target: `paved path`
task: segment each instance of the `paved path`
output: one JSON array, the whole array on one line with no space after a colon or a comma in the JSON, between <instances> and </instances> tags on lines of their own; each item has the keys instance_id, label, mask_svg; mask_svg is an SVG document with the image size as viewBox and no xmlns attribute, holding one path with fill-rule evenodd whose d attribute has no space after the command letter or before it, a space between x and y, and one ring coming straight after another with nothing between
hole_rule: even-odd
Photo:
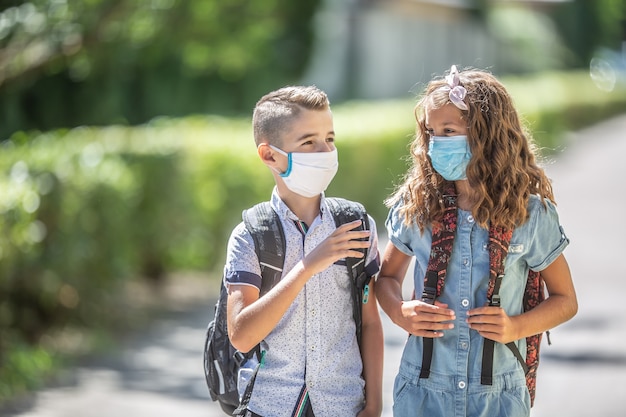
<instances>
[{"instance_id":1,"label":"paved path","mask_svg":"<svg viewBox=\"0 0 626 417\"><path fill-rule=\"evenodd\" d=\"M542 363L539 369L537 401L531 417L565 416L572 417L586 416L621 417L626 415L626 350L620 343L626 333L626 265L622 260L626 246L622 240L626 233L622 213L626 203L626 189L623 184L626 177L626 115L574 134L565 150L547 170L554 183L562 223L572 243L566 250L577 288L580 306L578 316L551 332L553 344L542 348ZM146 417L217 417L223 415L217 405L208 399L201 366L201 350L204 331L212 307L206 307L168 313L145 332L128 341L120 352L79 367L61 386L43 390L29 402L14 410L0 412L1 417L113 417L123 416ZM384 417L391 417L391 390L405 336L403 332L391 325L383 313L386 337Z\"/></svg>"}]
</instances>

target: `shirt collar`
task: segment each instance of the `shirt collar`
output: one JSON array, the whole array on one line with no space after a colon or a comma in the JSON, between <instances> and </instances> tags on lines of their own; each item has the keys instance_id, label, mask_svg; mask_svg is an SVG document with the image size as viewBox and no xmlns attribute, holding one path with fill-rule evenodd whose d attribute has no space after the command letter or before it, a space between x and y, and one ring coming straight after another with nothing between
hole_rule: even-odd
<instances>
[{"instance_id":1,"label":"shirt collar","mask_svg":"<svg viewBox=\"0 0 626 417\"><path fill-rule=\"evenodd\" d=\"M279 196L277 191L277 187L274 187L272 192L271 201L270 201L272 209L282 218L287 218L293 220L298 220L297 216L292 212L282 200ZM323 220L326 210L325 195L322 193L320 201L320 216Z\"/></svg>"}]
</instances>

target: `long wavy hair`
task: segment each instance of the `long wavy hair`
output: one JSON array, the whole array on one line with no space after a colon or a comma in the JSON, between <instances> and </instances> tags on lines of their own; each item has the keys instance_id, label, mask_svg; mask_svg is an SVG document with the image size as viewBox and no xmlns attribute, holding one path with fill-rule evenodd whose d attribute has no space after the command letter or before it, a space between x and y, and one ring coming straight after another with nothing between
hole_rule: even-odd
<instances>
[{"instance_id":1,"label":"long wavy hair","mask_svg":"<svg viewBox=\"0 0 626 417\"><path fill-rule=\"evenodd\" d=\"M465 100L468 110L461 110L462 118L467 121L467 135L472 157L467 167L466 175L471 189L472 215L480 225L486 228L493 225L511 229L524 223L528 219L527 207L530 194L535 194L554 202L552 186L543 169L538 166L535 155L536 149L531 135L520 119L511 97L503 85L492 75L485 71L472 69L459 72L459 84L467 90ZM452 185L434 170L428 155L429 136L425 126L425 115L428 110L440 108L450 103L448 82L442 77L433 80L428 84L415 108L416 134L410 148L412 165L405 175L403 182L385 202L390 207L401 201L400 212L406 225L416 223L423 232L426 225L441 221L444 209L442 197L446 188Z\"/></svg>"}]
</instances>

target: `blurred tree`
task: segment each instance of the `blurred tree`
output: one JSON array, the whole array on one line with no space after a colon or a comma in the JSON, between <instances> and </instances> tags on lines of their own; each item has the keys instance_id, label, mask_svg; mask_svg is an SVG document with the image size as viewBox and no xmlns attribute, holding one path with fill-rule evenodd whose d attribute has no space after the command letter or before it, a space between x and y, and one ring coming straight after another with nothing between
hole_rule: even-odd
<instances>
[{"instance_id":1,"label":"blurred tree","mask_svg":"<svg viewBox=\"0 0 626 417\"><path fill-rule=\"evenodd\" d=\"M35 0L27 1L3 0L0 4L0 140L17 130L30 129L45 130L64 126L69 127L83 124L140 123L159 115L179 115L208 112L227 114L248 112L260 95L270 89L297 79L306 64L312 40L312 19L320 0L260 0L252 2L244 0Z\"/></svg>"},{"instance_id":2,"label":"blurred tree","mask_svg":"<svg viewBox=\"0 0 626 417\"><path fill-rule=\"evenodd\" d=\"M571 65L583 68L588 66L590 61L601 46L602 47L620 51L622 42L626 41L626 0L597 0L593 1L583 0L574 0L569 2L565 2L554 10L552 17L559 27L564 41L573 54Z\"/></svg>"}]
</instances>

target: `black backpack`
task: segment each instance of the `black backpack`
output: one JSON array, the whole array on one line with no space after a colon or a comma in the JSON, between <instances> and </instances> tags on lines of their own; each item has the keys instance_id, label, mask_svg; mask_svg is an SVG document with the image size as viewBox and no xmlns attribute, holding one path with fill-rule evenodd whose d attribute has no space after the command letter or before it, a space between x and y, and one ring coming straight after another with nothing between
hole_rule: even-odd
<instances>
[{"instance_id":1,"label":"black backpack","mask_svg":"<svg viewBox=\"0 0 626 417\"><path fill-rule=\"evenodd\" d=\"M216 304L214 319L209 323L206 334L204 350L204 372L210 395L213 401L218 401L223 411L229 415L240 415L246 408L250 398L257 369L264 363L259 344L248 353L238 352L231 344L228 337L226 312L227 292L222 278L219 298ZM243 212L243 221L254 240L256 252L260 263L262 280L260 296L264 295L281 280L285 253L285 237L279 217L271 207L269 202L262 202ZM363 249L364 258L346 258L346 265L352 281L353 318L355 322L358 342L361 346L362 304L367 302L370 278L365 271L365 263L368 249ZM344 199L327 197L325 201L330 209L337 226L359 219L363 221L363 225L354 230L369 230L369 223L367 213L361 204ZM238 372L241 366L255 354L258 364L240 403L237 385Z\"/></svg>"}]
</instances>

